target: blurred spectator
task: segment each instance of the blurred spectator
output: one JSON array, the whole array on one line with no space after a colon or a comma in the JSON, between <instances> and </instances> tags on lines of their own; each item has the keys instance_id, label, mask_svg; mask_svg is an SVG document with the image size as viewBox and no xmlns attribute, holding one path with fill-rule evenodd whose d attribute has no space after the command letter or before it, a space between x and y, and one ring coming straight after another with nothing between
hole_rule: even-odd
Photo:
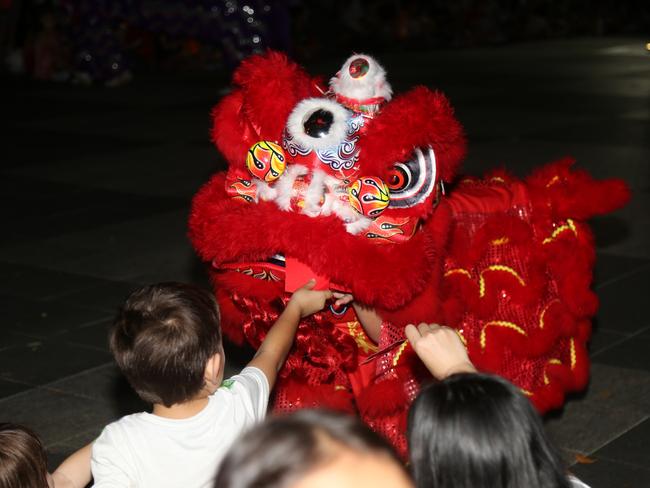
<instances>
[{"instance_id":1,"label":"blurred spectator","mask_svg":"<svg viewBox=\"0 0 650 488\"><path fill-rule=\"evenodd\" d=\"M588 488L583 483L567 474L558 452L547 438L539 416L530 403L516 387L500 377L475 373L454 374L440 383L430 385L420 393L410 410L408 426L409 447L413 472L417 488L513 488L517 487L536 488Z\"/></svg>"},{"instance_id":2,"label":"blurred spectator","mask_svg":"<svg viewBox=\"0 0 650 488\"><path fill-rule=\"evenodd\" d=\"M47 460L45 450L41 441L33 431L21 425L2 422L0 426L0 488L79 488L85 486L91 481L90 462L91 444L87 445L71 455L51 475L47 470Z\"/></svg>"},{"instance_id":3,"label":"blurred spectator","mask_svg":"<svg viewBox=\"0 0 650 488\"><path fill-rule=\"evenodd\" d=\"M59 23L54 12L48 9L42 12L38 19L39 23L38 30L34 36L31 71L36 79L56 81L64 81L68 78L70 66L69 51L65 37L61 31Z\"/></svg>"},{"instance_id":4,"label":"blurred spectator","mask_svg":"<svg viewBox=\"0 0 650 488\"><path fill-rule=\"evenodd\" d=\"M303 410L285 416L271 417L242 436L234 445L222 463L214 486L220 488L313 488L320 487L355 488L366 486L377 488L412 488L412 484L405 470L387 442L370 430L355 417L318 410Z\"/></svg>"}]
</instances>

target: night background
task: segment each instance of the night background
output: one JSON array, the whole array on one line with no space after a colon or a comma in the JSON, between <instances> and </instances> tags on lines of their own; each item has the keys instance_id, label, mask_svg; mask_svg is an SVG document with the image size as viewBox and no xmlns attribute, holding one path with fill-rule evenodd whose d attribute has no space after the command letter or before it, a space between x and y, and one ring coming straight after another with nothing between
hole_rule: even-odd
<instances>
[{"instance_id":1,"label":"night background","mask_svg":"<svg viewBox=\"0 0 650 488\"><path fill-rule=\"evenodd\" d=\"M621 211L592 221L598 249L594 286L601 302L590 346L593 378L587 391L571 396L563 409L547 416L546 425L576 475L595 488L650 486L650 317L644 309L650 287L650 3L642 1L344 1L48 1L0 0L0 181L3 223L0 237L0 421L20 422L36 430L46 445L52 467L76 449L95 438L106 423L143 407L112 365L105 335L116 308L130 291L142 284L165 280L191 281L209 286L205 269L186 240L187 215L192 195L225 163L209 141L210 109L228 90L231 71L245 56L271 48L281 50L327 81L353 51L374 55L385 68L396 94L420 83L446 92L468 134L468 155L462 171L476 176L498 166L522 176L544 163L571 155L596 178L623 177L632 188L633 200ZM229 365L235 372L249 352L229 348Z\"/></svg>"},{"instance_id":2,"label":"night background","mask_svg":"<svg viewBox=\"0 0 650 488\"><path fill-rule=\"evenodd\" d=\"M376 53L447 48L463 49L543 40L597 37L644 35L650 30L650 7L643 1L463 0L455 2L434 1L339 1L309 2L296 0L260 1L147 1L137 0L49 1L1 0L0 7L2 26L0 49L8 71L42 80L116 86L125 83L136 73L161 73L195 71L213 71L223 74L249 54L271 48L283 51L301 63L315 62L333 56L346 57L351 49Z\"/></svg>"}]
</instances>

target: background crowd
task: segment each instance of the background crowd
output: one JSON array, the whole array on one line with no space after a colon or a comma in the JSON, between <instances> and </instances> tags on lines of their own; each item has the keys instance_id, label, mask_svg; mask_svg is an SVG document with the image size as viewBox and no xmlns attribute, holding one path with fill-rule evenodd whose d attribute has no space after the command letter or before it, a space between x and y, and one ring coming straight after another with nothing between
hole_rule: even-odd
<instances>
[{"instance_id":1,"label":"background crowd","mask_svg":"<svg viewBox=\"0 0 650 488\"><path fill-rule=\"evenodd\" d=\"M270 47L287 52L300 62L339 52L346 56L350 47L375 52L398 48L413 50L441 47L467 47L552 38L583 36L629 35L647 33L650 27L650 6L641 0L629 0L620 2L553 0L463 0L454 2L403 0L364 0L313 2L298 0L99 0L84 2L69 0L1 0L0 5L0 56L7 70L47 80L105 84L115 86L128 82L135 72L198 69L230 69L246 56Z\"/></svg>"}]
</instances>

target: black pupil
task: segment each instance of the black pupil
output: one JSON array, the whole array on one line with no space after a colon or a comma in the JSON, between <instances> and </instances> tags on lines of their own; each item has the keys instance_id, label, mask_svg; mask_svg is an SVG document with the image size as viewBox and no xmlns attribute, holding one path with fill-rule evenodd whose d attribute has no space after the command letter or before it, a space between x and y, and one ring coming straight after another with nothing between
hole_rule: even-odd
<instances>
[{"instance_id":1,"label":"black pupil","mask_svg":"<svg viewBox=\"0 0 650 488\"><path fill-rule=\"evenodd\" d=\"M326 136L329 132L334 119L332 112L322 109L318 109L309 116L303 124L305 132L308 136L315 138L320 138Z\"/></svg>"}]
</instances>

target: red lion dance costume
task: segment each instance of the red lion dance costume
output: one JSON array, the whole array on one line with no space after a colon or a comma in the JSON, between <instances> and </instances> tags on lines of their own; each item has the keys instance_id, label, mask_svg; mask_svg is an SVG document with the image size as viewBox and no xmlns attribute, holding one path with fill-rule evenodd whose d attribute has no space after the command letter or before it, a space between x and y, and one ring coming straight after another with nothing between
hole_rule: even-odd
<instances>
[{"instance_id":1,"label":"red lion dance costume","mask_svg":"<svg viewBox=\"0 0 650 488\"><path fill-rule=\"evenodd\" d=\"M351 292L358 303L374 308L383 320L378 344L368 339L352 308L329 309L301 321L295 344L275 388L274 408L282 411L318 406L359 413L363 420L405 453L405 419L408 408L423 382L430 378L403 336L406 323L437 322L457 329L478 369L504 376L520 387L541 413L562 404L565 393L585 387L589 365L586 347L598 301L590 287L595 252L586 218L614 210L626 202L629 192L622 181L596 181L566 160L544 166L523 182L499 171L482 178L454 178L466 148L463 130L444 95L420 86L393 99L383 68L367 55L352 55L326 88L283 55L272 52L245 60L233 76L235 89L214 108L212 139L229 164L228 172L216 174L195 196L190 219L190 237L201 258L211 263L211 275L222 314L222 328L229 339L257 347L290 296L289 282L304 282L311 272L325 286Z\"/></svg>"}]
</instances>

